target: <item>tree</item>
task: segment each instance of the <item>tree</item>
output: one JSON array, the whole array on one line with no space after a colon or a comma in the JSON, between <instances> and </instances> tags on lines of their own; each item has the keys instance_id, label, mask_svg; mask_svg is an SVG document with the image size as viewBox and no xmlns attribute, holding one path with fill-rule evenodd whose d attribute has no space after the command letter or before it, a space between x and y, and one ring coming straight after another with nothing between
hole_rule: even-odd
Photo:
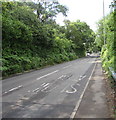
<instances>
[{"instance_id":1,"label":"tree","mask_svg":"<svg viewBox=\"0 0 116 120\"><path fill-rule=\"evenodd\" d=\"M105 27L104 19L101 19L97 24L98 28L96 33L96 37L95 41L97 44L97 46L102 47L104 44L104 25Z\"/></svg>"},{"instance_id":2,"label":"tree","mask_svg":"<svg viewBox=\"0 0 116 120\"><path fill-rule=\"evenodd\" d=\"M40 12L41 16L48 15L49 17L40 20L35 12L36 8L37 7L35 3L28 3L22 2L24 3L17 2L11 1L13 2L3 2L2 5L2 21L3 19L2 28L2 36L3 34L2 41L2 50L3 48L2 55L2 72L3 76L6 76L27 70L34 69L36 69L42 66L48 65L56 63L62 63L60 62L76 59L77 57L74 51L73 52L73 47L74 45L71 40L66 39L65 32L63 32L64 28L56 24L54 17L59 13L63 11L59 4L57 6L58 8L51 9L51 13L52 12L56 13L50 16L49 11L49 9L43 7L45 6L41 6L43 10L43 14L41 10Z\"/></svg>"},{"instance_id":3,"label":"tree","mask_svg":"<svg viewBox=\"0 0 116 120\"><path fill-rule=\"evenodd\" d=\"M27 3L27 5L32 7L35 11L37 14L38 18L40 21L45 23L45 22L49 23L50 21L54 21L54 20L57 15L57 14L61 13L65 16L68 16L66 14L68 10L65 6L59 4L59 2L51 2L53 3L49 2L39 2L37 3Z\"/></svg>"},{"instance_id":4,"label":"tree","mask_svg":"<svg viewBox=\"0 0 116 120\"><path fill-rule=\"evenodd\" d=\"M82 51L83 55L86 48L87 52L91 46L92 48L92 44L94 41L95 35L94 33L90 28L85 22L80 22L82 21L78 20L75 22L71 22L68 20L63 21L65 22L66 30L66 35L67 39L69 39L73 41L76 45L76 49L77 53L80 53L80 55Z\"/></svg>"}]
</instances>

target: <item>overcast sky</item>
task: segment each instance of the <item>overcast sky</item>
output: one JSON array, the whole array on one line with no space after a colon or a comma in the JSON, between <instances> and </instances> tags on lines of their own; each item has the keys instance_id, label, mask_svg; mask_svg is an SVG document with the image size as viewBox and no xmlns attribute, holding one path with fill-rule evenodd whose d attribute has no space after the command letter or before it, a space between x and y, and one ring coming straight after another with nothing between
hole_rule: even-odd
<instances>
[{"instance_id":1,"label":"overcast sky","mask_svg":"<svg viewBox=\"0 0 116 120\"><path fill-rule=\"evenodd\" d=\"M69 16L66 18L61 15L59 15L57 19L57 23L60 23L58 24L63 25L63 21L64 19L68 19L72 21L76 21L78 19L87 23L90 27L92 29L95 31L96 31L96 22L98 22L103 16L103 0L58 0L60 3L68 7L69 10L67 15ZM109 6L112 1L113 0L104 0L105 10L105 15L107 14L112 10L109 7Z\"/></svg>"}]
</instances>

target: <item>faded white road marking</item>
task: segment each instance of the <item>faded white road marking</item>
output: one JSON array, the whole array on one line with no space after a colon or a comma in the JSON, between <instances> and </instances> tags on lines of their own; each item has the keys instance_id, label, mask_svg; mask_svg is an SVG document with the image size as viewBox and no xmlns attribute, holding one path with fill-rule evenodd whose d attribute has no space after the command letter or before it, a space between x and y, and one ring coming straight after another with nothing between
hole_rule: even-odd
<instances>
[{"instance_id":1,"label":"faded white road marking","mask_svg":"<svg viewBox=\"0 0 116 120\"><path fill-rule=\"evenodd\" d=\"M61 92L61 93L65 91L68 86L69 88L69 85L65 87Z\"/></svg>"},{"instance_id":2,"label":"faded white road marking","mask_svg":"<svg viewBox=\"0 0 116 120\"><path fill-rule=\"evenodd\" d=\"M13 88L9 90L10 92L18 89L22 87L22 85L19 86L14 88Z\"/></svg>"},{"instance_id":3,"label":"faded white road marking","mask_svg":"<svg viewBox=\"0 0 116 120\"><path fill-rule=\"evenodd\" d=\"M47 83L46 85L45 83L43 87L45 87L49 85L51 83Z\"/></svg>"},{"instance_id":4,"label":"faded white road marking","mask_svg":"<svg viewBox=\"0 0 116 120\"><path fill-rule=\"evenodd\" d=\"M35 93L37 93L41 90L37 89L39 90L35 91Z\"/></svg>"},{"instance_id":5,"label":"faded white road marking","mask_svg":"<svg viewBox=\"0 0 116 120\"><path fill-rule=\"evenodd\" d=\"M23 97L19 100L28 100L30 98L28 97L24 97L26 96Z\"/></svg>"},{"instance_id":6,"label":"faded white road marking","mask_svg":"<svg viewBox=\"0 0 116 120\"><path fill-rule=\"evenodd\" d=\"M79 81L80 81L86 77L86 75L82 76L80 76Z\"/></svg>"},{"instance_id":7,"label":"faded white road marking","mask_svg":"<svg viewBox=\"0 0 116 120\"><path fill-rule=\"evenodd\" d=\"M46 87L45 88L40 91L43 91L45 90L50 87L48 86Z\"/></svg>"},{"instance_id":8,"label":"faded white road marking","mask_svg":"<svg viewBox=\"0 0 116 120\"><path fill-rule=\"evenodd\" d=\"M41 86L45 85L45 84L44 82Z\"/></svg>"},{"instance_id":9,"label":"faded white road marking","mask_svg":"<svg viewBox=\"0 0 116 120\"><path fill-rule=\"evenodd\" d=\"M73 79L75 80L71 80L77 82L80 80Z\"/></svg>"},{"instance_id":10,"label":"faded white road marking","mask_svg":"<svg viewBox=\"0 0 116 120\"><path fill-rule=\"evenodd\" d=\"M81 85L79 84L75 84L79 86Z\"/></svg>"},{"instance_id":11,"label":"faded white road marking","mask_svg":"<svg viewBox=\"0 0 116 120\"><path fill-rule=\"evenodd\" d=\"M66 89L66 93L73 93L77 92L77 89L72 86L74 85L71 85L71 88L74 90L71 92L67 90Z\"/></svg>"},{"instance_id":12,"label":"faded white road marking","mask_svg":"<svg viewBox=\"0 0 116 120\"><path fill-rule=\"evenodd\" d=\"M35 92L39 90L41 88L36 88L36 89L32 91Z\"/></svg>"},{"instance_id":13,"label":"faded white road marking","mask_svg":"<svg viewBox=\"0 0 116 120\"><path fill-rule=\"evenodd\" d=\"M82 78L84 76L82 75L79 77Z\"/></svg>"},{"instance_id":14,"label":"faded white road marking","mask_svg":"<svg viewBox=\"0 0 116 120\"><path fill-rule=\"evenodd\" d=\"M36 79L37 80L39 80L45 77L55 73L59 71L60 70L57 70L52 72L42 76Z\"/></svg>"},{"instance_id":15,"label":"faded white road marking","mask_svg":"<svg viewBox=\"0 0 116 120\"><path fill-rule=\"evenodd\" d=\"M64 69L69 67L73 65L69 65L64 67L62 68Z\"/></svg>"},{"instance_id":16,"label":"faded white road marking","mask_svg":"<svg viewBox=\"0 0 116 120\"><path fill-rule=\"evenodd\" d=\"M84 77L83 75L81 79L83 79L87 76L85 74Z\"/></svg>"},{"instance_id":17,"label":"faded white road marking","mask_svg":"<svg viewBox=\"0 0 116 120\"><path fill-rule=\"evenodd\" d=\"M60 79L65 76L63 75L58 78L59 79Z\"/></svg>"},{"instance_id":18,"label":"faded white road marking","mask_svg":"<svg viewBox=\"0 0 116 120\"><path fill-rule=\"evenodd\" d=\"M3 95L14 91L19 89L23 87L23 85L19 85L21 86L18 86L7 91L3 93Z\"/></svg>"},{"instance_id":19,"label":"faded white road marking","mask_svg":"<svg viewBox=\"0 0 116 120\"><path fill-rule=\"evenodd\" d=\"M56 88L59 86L57 86L55 87L50 90L46 91L43 91L50 87L51 86L47 86L47 87L42 90L42 91L46 92L50 92Z\"/></svg>"},{"instance_id":20,"label":"faded white road marking","mask_svg":"<svg viewBox=\"0 0 116 120\"><path fill-rule=\"evenodd\" d=\"M47 89L47 87L49 87L49 85L50 83L44 83L41 85L43 88L45 88L43 89L44 90L44 89ZM37 88L33 90L32 92L36 92L36 93L40 91L40 88ZM46 87L46 86L48 86ZM41 90L42 91L42 90Z\"/></svg>"},{"instance_id":21,"label":"faded white road marking","mask_svg":"<svg viewBox=\"0 0 116 120\"><path fill-rule=\"evenodd\" d=\"M52 89L48 91L47 92L51 91L58 87L57 85L56 87L55 87Z\"/></svg>"}]
</instances>

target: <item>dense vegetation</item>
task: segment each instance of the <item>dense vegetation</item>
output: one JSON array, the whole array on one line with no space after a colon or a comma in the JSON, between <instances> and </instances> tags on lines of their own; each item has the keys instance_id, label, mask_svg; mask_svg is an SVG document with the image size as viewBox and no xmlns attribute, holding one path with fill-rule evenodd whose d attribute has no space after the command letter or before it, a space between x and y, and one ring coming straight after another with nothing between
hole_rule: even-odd
<instances>
[{"instance_id":1,"label":"dense vegetation","mask_svg":"<svg viewBox=\"0 0 116 120\"><path fill-rule=\"evenodd\" d=\"M116 42L116 37L115 35L116 31L116 27L114 23L115 23L116 17L116 11L115 11L111 13L104 18L99 21L98 24L98 29L97 33L96 42L99 47L101 47L101 53L102 65L104 69L108 72L109 70L109 66L110 68L111 66L116 73L115 59L116 53L115 49L116 51L116 47L114 43Z\"/></svg>"},{"instance_id":2,"label":"dense vegetation","mask_svg":"<svg viewBox=\"0 0 116 120\"><path fill-rule=\"evenodd\" d=\"M85 51L92 51L92 45L94 45L94 41L95 35L88 25L84 22L79 21L79 20L75 22L65 21L65 26L60 26L56 23L55 19L57 15L57 14L61 13L66 16L66 13L68 9L64 6L60 5L58 2L48 3L31 3L33 2L28 3L22 2L24 3L16 2L2 2L2 50L2 70L3 76L7 76L32 69L37 69L44 66L71 60L75 59L79 57L85 56Z\"/></svg>"}]
</instances>

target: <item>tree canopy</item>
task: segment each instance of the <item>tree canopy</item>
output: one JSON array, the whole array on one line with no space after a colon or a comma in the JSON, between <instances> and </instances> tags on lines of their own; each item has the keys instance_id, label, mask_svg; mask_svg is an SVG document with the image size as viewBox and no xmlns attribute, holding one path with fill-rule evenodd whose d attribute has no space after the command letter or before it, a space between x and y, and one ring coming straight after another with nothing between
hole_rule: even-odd
<instances>
[{"instance_id":1,"label":"tree canopy","mask_svg":"<svg viewBox=\"0 0 116 120\"><path fill-rule=\"evenodd\" d=\"M88 51L92 51L92 47L94 42L95 34L85 22L82 22L78 20L75 22L65 21L65 25L61 26L57 24L55 18L57 14L62 13L65 17L68 9L65 6L61 5L57 2L49 3L39 3L27 2L29 3L23 2L24 3L18 2L13 2L15 1L12 2L2 2L2 36L3 34L2 40L3 38L2 45L3 49L2 54L2 59L3 67L2 65L3 76L7 76L32 69L37 69L44 66L71 60L76 59L79 57L85 56L85 52Z\"/></svg>"},{"instance_id":2,"label":"tree canopy","mask_svg":"<svg viewBox=\"0 0 116 120\"><path fill-rule=\"evenodd\" d=\"M85 51L86 50L88 52L92 52L93 50L91 49L93 45L95 38L95 34L85 22L80 22L82 21L78 20L75 22L71 22L68 20L65 21L66 31L66 35L67 39L69 39L73 41L76 45L77 51L80 51L80 53Z\"/></svg>"}]
</instances>

